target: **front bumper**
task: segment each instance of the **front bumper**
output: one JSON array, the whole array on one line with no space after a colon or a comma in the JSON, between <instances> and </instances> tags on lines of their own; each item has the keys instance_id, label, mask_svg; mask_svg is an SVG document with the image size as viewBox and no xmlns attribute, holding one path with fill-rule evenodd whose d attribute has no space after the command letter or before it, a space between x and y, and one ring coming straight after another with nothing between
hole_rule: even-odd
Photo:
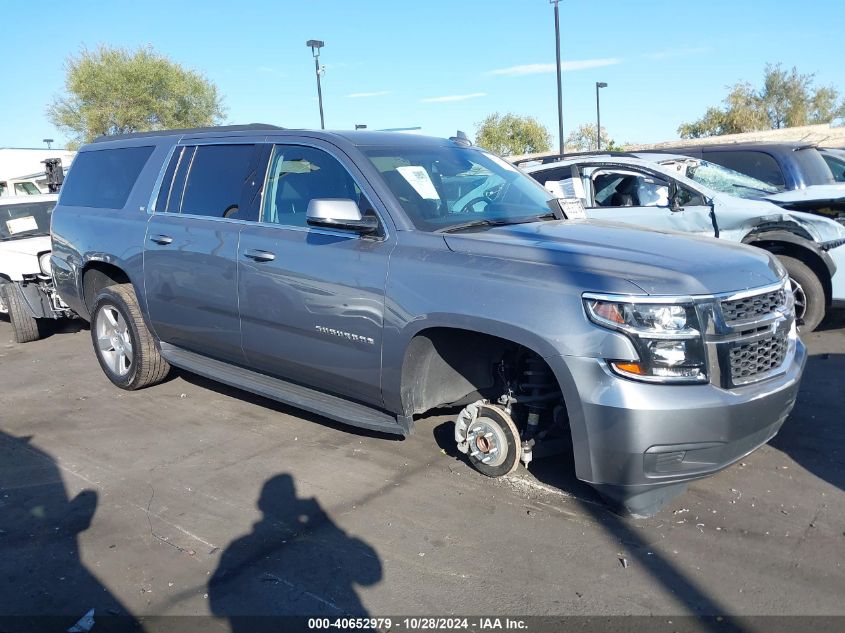
<instances>
[{"instance_id":1,"label":"front bumper","mask_svg":"<svg viewBox=\"0 0 845 633\"><path fill-rule=\"evenodd\" d=\"M27 309L32 317L38 319L56 319L73 317L73 313L61 300L55 290L53 282L45 277L34 275L30 277L25 277L23 282L18 282Z\"/></svg>"},{"instance_id":2,"label":"front bumper","mask_svg":"<svg viewBox=\"0 0 845 633\"><path fill-rule=\"evenodd\" d=\"M794 351L786 361L786 370L776 377L728 390L714 385L666 385L642 383L615 376L600 359L567 356L548 359L564 390L572 431L577 476L633 514L648 514L654 505L658 507L683 489L685 482L714 473L732 464L771 439L777 432L794 406L806 357L806 350L801 340L796 340Z\"/></svg>"}]
</instances>

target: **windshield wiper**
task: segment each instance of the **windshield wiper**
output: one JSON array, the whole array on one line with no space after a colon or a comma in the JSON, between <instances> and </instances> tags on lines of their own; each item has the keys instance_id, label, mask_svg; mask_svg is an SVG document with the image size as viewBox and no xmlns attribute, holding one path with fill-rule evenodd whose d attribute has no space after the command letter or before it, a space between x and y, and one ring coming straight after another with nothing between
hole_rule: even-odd
<instances>
[{"instance_id":1,"label":"windshield wiper","mask_svg":"<svg viewBox=\"0 0 845 633\"><path fill-rule=\"evenodd\" d=\"M535 216L526 218L504 219L500 220L486 219L480 219L454 225L437 230L434 232L443 233L452 233L479 227L487 227L512 225L528 223L532 223L539 220L548 218L555 219L553 214L549 213L541 216Z\"/></svg>"},{"instance_id":2,"label":"windshield wiper","mask_svg":"<svg viewBox=\"0 0 845 633\"><path fill-rule=\"evenodd\" d=\"M741 188L762 193L769 195L771 194L778 193L775 191L770 191L763 189L747 185L735 183L732 183L732 187Z\"/></svg>"}]
</instances>

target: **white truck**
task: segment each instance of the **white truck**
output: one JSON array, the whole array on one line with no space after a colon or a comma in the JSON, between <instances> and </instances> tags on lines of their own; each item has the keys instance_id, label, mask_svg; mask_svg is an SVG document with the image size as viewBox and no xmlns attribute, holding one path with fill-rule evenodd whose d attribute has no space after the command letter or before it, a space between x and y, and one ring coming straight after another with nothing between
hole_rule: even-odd
<instances>
[{"instance_id":1,"label":"white truck","mask_svg":"<svg viewBox=\"0 0 845 633\"><path fill-rule=\"evenodd\" d=\"M39 339L41 335L39 320L69 318L74 314L58 297L53 281L50 262L51 249L50 234L50 218L58 196L55 194L0 197L0 314L8 315L17 343L25 343Z\"/></svg>"}]
</instances>

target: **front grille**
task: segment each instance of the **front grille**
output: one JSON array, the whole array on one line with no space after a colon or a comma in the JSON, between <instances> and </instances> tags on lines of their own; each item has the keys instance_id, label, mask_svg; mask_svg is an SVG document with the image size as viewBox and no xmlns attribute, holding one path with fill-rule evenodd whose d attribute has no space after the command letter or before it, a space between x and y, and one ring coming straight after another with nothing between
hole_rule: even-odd
<instances>
[{"instance_id":1,"label":"front grille","mask_svg":"<svg viewBox=\"0 0 845 633\"><path fill-rule=\"evenodd\" d=\"M758 320L784 308L786 303L786 297L784 289L778 289L774 291L738 299L722 301L721 305L723 317L728 324L736 322Z\"/></svg>"},{"instance_id":2,"label":"front grille","mask_svg":"<svg viewBox=\"0 0 845 633\"><path fill-rule=\"evenodd\" d=\"M788 348L787 336L784 332L772 336L736 346L730 349L729 354L731 377L734 384L742 384L754 380L757 375L773 370L781 366L784 361Z\"/></svg>"}]
</instances>

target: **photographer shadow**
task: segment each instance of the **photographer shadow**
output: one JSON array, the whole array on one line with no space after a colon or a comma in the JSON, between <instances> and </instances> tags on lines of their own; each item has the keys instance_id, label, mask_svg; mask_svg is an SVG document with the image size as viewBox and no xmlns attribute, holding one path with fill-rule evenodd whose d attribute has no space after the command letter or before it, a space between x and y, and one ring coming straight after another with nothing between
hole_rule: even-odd
<instances>
[{"instance_id":1,"label":"photographer shadow","mask_svg":"<svg viewBox=\"0 0 845 633\"><path fill-rule=\"evenodd\" d=\"M314 498L297 498L293 478L288 474L279 474L265 482L257 504L264 516L253 527L252 532L232 542L223 553L218 567L208 584L208 593L212 612L215 616L228 618L233 633L269 630L289 630L281 624L293 626L294 622L281 620L284 616L349 617L367 617L368 614L354 587L374 585L382 579L382 565L374 549L359 539L351 537L335 524Z\"/></svg>"}]
</instances>

